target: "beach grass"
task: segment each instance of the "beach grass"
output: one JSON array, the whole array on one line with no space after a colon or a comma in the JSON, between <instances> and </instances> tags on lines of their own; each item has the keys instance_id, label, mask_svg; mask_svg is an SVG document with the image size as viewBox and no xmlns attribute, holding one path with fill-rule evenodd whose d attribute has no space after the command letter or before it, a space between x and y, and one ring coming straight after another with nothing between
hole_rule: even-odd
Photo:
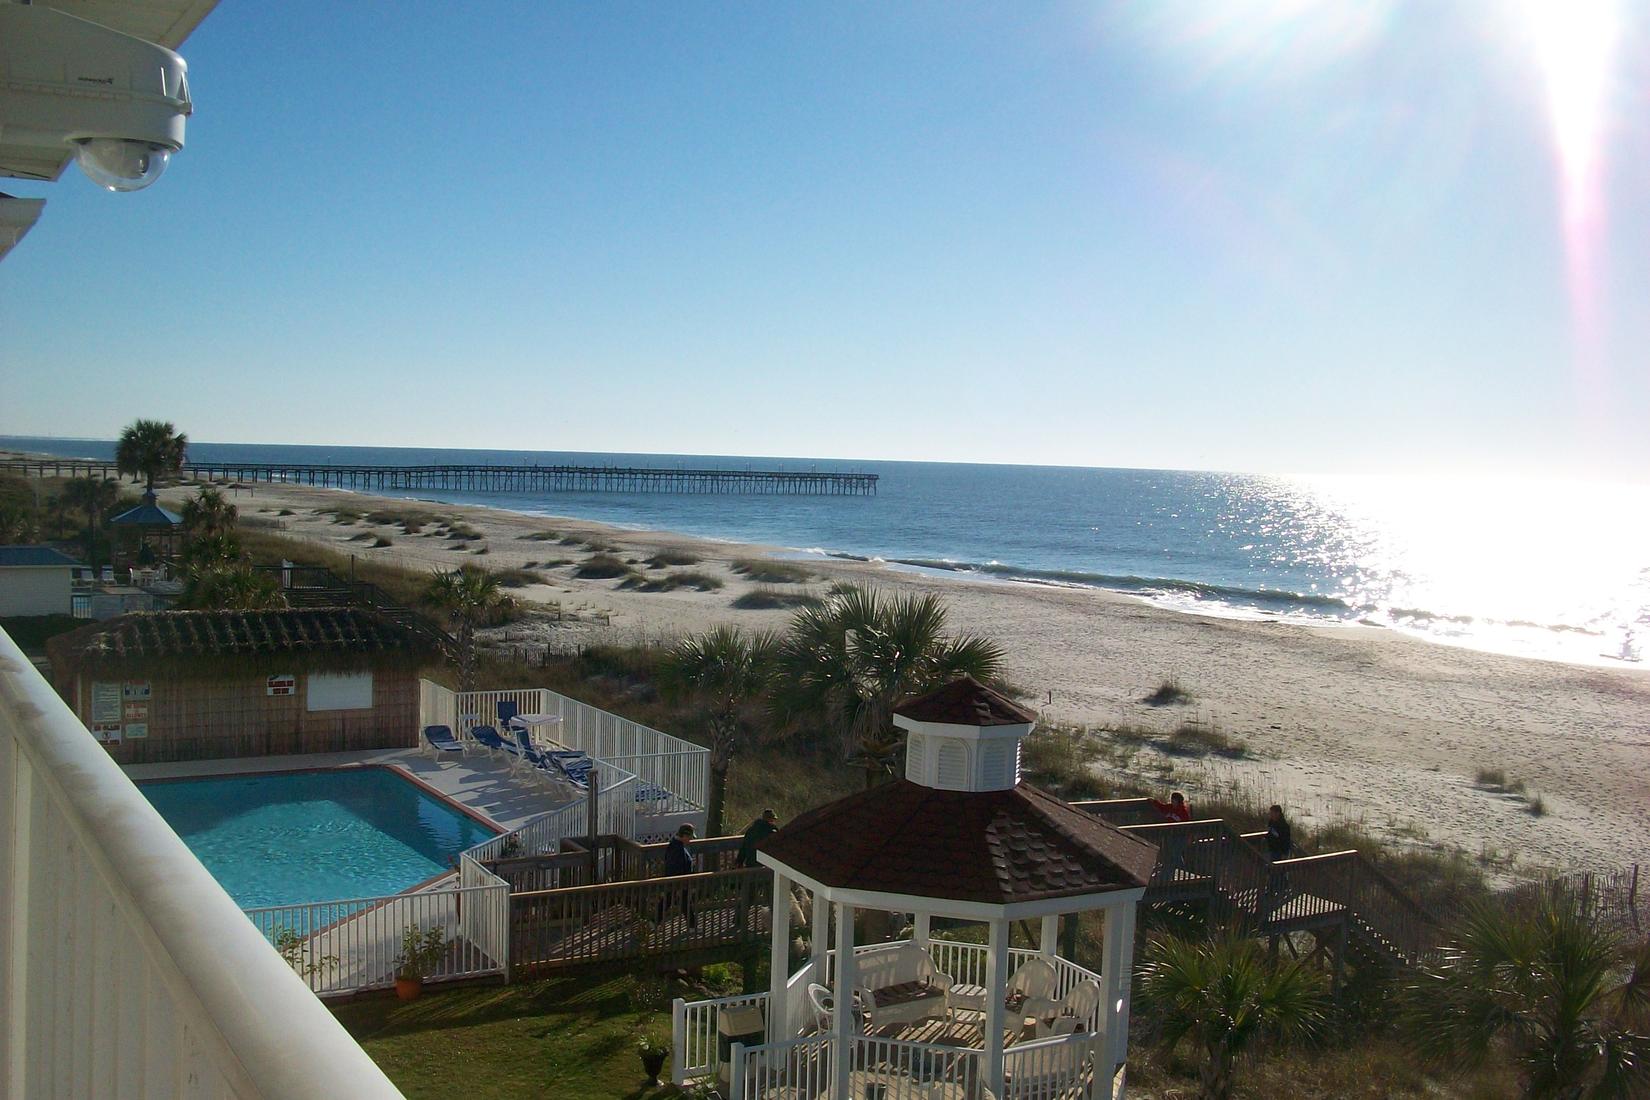
<instances>
[{"instance_id":1,"label":"beach grass","mask_svg":"<svg viewBox=\"0 0 1650 1100\"><path fill-rule=\"evenodd\" d=\"M608 553L597 553L579 564L574 570L573 576L585 579L610 579L629 576L633 571L624 561Z\"/></svg>"},{"instance_id":2,"label":"beach grass","mask_svg":"<svg viewBox=\"0 0 1650 1100\"><path fill-rule=\"evenodd\" d=\"M767 585L758 586L736 597L731 603L732 607L743 610L762 609L785 609L811 605L821 602L821 597L810 591L800 591L777 588Z\"/></svg>"},{"instance_id":3,"label":"beach grass","mask_svg":"<svg viewBox=\"0 0 1650 1100\"><path fill-rule=\"evenodd\" d=\"M698 556L684 551L669 549L664 549L656 552L646 559L647 565L651 568L659 568L698 565L702 561Z\"/></svg>"},{"instance_id":4,"label":"beach grass","mask_svg":"<svg viewBox=\"0 0 1650 1100\"><path fill-rule=\"evenodd\" d=\"M707 592L719 590L725 586L725 582L719 577L700 571L682 570L660 575L649 575L633 572L618 586L644 592L665 592L686 588Z\"/></svg>"},{"instance_id":5,"label":"beach grass","mask_svg":"<svg viewBox=\"0 0 1650 1100\"><path fill-rule=\"evenodd\" d=\"M1172 677L1161 682L1155 690L1142 699L1143 704L1158 707L1188 703L1194 698L1191 693L1183 689L1177 678Z\"/></svg>"},{"instance_id":6,"label":"beach grass","mask_svg":"<svg viewBox=\"0 0 1650 1100\"><path fill-rule=\"evenodd\" d=\"M810 582L815 575L812 571L790 563L773 561L765 559L746 558L733 561L730 567L733 571L758 584L800 584Z\"/></svg>"}]
</instances>

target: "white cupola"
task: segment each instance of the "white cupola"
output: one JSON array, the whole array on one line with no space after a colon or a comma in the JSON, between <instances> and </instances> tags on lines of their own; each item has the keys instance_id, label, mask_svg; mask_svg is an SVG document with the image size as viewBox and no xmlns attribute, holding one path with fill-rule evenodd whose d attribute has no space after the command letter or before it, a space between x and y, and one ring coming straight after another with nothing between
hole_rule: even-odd
<instances>
[{"instance_id":1,"label":"white cupola","mask_svg":"<svg viewBox=\"0 0 1650 1100\"><path fill-rule=\"evenodd\" d=\"M937 790L986 792L1013 789L1020 781L1021 742L1033 729L1037 715L966 675L928 693L907 700L894 709L894 724L907 732L906 780Z\"/></svg>"}]
</instances>

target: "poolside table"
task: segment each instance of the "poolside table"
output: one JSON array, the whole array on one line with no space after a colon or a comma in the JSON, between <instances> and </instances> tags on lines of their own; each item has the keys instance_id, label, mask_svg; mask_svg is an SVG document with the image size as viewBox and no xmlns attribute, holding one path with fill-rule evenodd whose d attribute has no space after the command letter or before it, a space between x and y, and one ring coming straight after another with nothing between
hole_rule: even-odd
<instances>
[{"instance_id":1,"label":"poolside table","mask_svg":"<svg viewBox=\"0 0 1650 1100\"><path fill-rule=\"evenodd\" d=\"M542 739L559 744L548 732L550 728L560 724L562 720L559 715L535 714L519 714L510 720L510 726L528 731L531 739L536 746Z\"/></svg>"}]
</instances>

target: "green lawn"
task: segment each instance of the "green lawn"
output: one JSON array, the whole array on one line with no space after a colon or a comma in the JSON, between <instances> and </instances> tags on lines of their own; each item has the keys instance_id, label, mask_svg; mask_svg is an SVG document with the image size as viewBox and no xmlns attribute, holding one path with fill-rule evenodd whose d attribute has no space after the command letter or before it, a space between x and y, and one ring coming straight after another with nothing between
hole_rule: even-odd
<instances>
[{"instance_id":1,"label":"green lawn","mask_svg":"<svg viewBox=\"0 0 1650 1100\"><path fill-rule=\"evenodd\" d=\"M405 1004L388 995L336 1006L334 1014L407 1097L472 1098L476 1100L555 1097L559 1100L665 1100L680 1094L670 1086L647 1088L635 1045L642 1032L669 1043L669 997L706 997L706 993L608 971L531 982L428 990L421 998ZM668 1082L669 1061L661 1078Z\"/></svg>"}]
</instances>

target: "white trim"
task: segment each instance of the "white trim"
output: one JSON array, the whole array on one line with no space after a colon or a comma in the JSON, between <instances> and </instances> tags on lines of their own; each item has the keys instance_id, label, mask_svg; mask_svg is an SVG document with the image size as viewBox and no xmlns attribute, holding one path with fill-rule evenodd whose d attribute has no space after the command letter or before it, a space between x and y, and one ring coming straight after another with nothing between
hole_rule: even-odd
<instances>
[{"instance_id":1,"label":"white trim","mask_svg":"<svg viewBox=\"0 0 1650 1100\"><path fill-rule=\"evenodd\" d=\"M925 912L932 915L984 921L1002 918L1021 919L1057 914L1062 915L1136 904L1144 897L1145 887L1126 888L1089 894L1065 896L1003 905L832 887L799 871L767 853L759 851L757 855L759 862L811 890L824 895L834 903L846 902L860 908L896 912Z\"/></svg>"}]
</instances>

